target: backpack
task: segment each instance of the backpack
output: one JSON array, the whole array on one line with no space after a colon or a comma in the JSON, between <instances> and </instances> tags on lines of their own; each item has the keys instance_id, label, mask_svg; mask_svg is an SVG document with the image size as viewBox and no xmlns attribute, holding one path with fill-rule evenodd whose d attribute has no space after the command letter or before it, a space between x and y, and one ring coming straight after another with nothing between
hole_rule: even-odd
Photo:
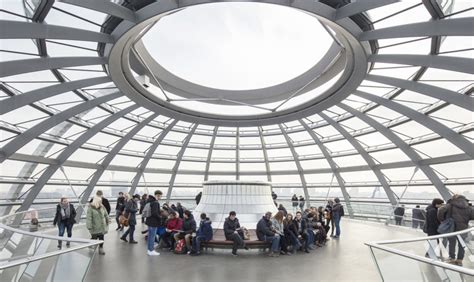
<instances>
[{"instance_id":1,"label":"backpack","mask_svg":"<svg viewBox=\"0 0 474 282\"><path fill-rule=\"evenodd\" d=\"M340 213L340 215L341 217L345 215L344 210L344 206L341 206Z\"/></svg>"},{"instance_id":2,"label":"backpack","mask_svg":"<svg viewBox=\"0 0 474 282\"><path fill-rule=\"evenodd\" d=\"M185 239L180 239L177 243L175 247L174 252L176 254L185 254L186 252L186 248Z\"/></svg>"},{"instance_id":3,"label":"backpack","mask_svg":"<svg viewBox=\"0 0 474 282\"><path fill-rule=\"evenodd\" d=\"M151 206L150 202L148 203L147 203L143 209L142 213L142 217L147 218L151 216Z\"/></svg>"}]
</instances>

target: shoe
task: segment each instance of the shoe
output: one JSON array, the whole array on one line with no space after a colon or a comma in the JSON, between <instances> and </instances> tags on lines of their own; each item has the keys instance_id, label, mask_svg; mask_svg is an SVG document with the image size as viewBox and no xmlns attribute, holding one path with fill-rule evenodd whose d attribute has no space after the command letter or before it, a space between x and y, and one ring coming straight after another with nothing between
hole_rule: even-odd
<instances>
[{"instance_id":1,"label":"shoe","mask_svg":"<svg viewBox=\"0 0 474 282\"><path fill-rule=\"evenodd\" d=\"M293 254L290 252L286 252L285 255L290 256Z\"/></svg>"},{"instance_id":2,"label":"shoe","mask_svg":"<svg viewBox=\"0 0 474 282\"><path fill-rule=\"evenodd\" d=\"M141 234L145 234L149 231L147 230L143 230L145 231L141 231Z\"/></svg>"},{"instance_id":3,"label":"shoe","mask_svg":"<svg viewBox=\"0 0 474 282\"><path fill-rule=\"evenodd\" d=\"M190 255L193 253L190 251L188 251L187 254Z\"/></svg>"},{"instance_id":4,"label":"shoe","mask_svg":"<svg viewBox=\"0 0 474 282\"><path fill-rule=\"evenodd\" d=\"M449 258L449 259L444 262L446 262L450 264L457 265L456 262L458 260L451 258Z\"/></svg>"},{"instance_id":5,"label":"shoe","mask_svg":"<svg viewBox=\"0 0 474 282\"><path fill-rule=\"evenodd\" d=\"M105 255L105 251L103 250L104 249L99 247L99 255Z\"/></svg>"},{"instance_id":6,"label":"shoe","mask_svg":"<svg viewBox=\"0 0 474 282\"><path fill-rule=\"evenodd\" d=\"M152 256L159 256L160 254L160 253L153 250L154 251L147 251L147 255Z\"/></svg>"},{"instance_id":7,"label":"shoe","mask_svg":"<svg viewBox=\"0 0 474 282\"><path fill-rule=\"evenodd\" d=\"M236 253L233 252L232 251L232 256L237 257L239 255L235 252Z\"/></svg>"},{"instance_id":8,"label":"shoe","mask_svg":"<svg viewBox=\"0 0 474 282\"><path fill-rule=\"evenodd\" d=\"M250 251L249 247L245 246L244 245L244 249L248 251L249 249Z\"/></svg>"},{"instance_id":9,"label":"shoe","mask_svg":"<svg viewBox=\"0 0 474 282\"><path fill-rule=\"evenodd\" d=\"M58 245L57 247L59 251L60 250L62 249L62 245Z\"/></svg>"},{"instance_id":10,"label":"shoe","mask_svg":"<svg viewBox=\"0 0 474 282\"><path fill-rule=\"evenodd\" d=\"M134 240L132 241L128 242L131 244L137 244L138 242Z\"/></svg>"},{"instance_id":11,"label":"shoe","mask_svg":"<svg viewBox=\"0 0 474 282\"><path fill-rule=\"evenodd\" d=\"M335 239L339 239L339 236L335 235L337 236L334 236Z\"/></svg>"},{"instance_id":12,"label":"shoe","mask_svg":"<svg viewBox=\"0 0 474 282\"><path fill-rule=\"evenodd\" d=\"M307 249L305 249L304 251L305 253L309 253L311 252Z\"/></svg>"},{"instance_id":13,"label":"shoe","mask_svg":"<svg viewBox=\"0 0 474 282\"><path fill-rule=\"evenodd\" d=\"M70 247L70 242L67 242L66 245L66 247Z\"/></svg>"},{"instance_id":14,"label":"shoe","mask_svg":"<svg viewBox=\"0 0 474 282\"><path fill-rule=\"evenodd\" d=\"M129 242L128 241L126 238L122 237L120 237L121 240L125 242Z\"/></svg>"},{"instance_id":15,"label":"shoe","mask_svg":"<svg viewBox=\"0 0 474 282\"><path fill-rule=\"evenodd\" d=\"M459 259L458 258L455 262L455 264L459 266L463 266L463 262L462 264L463 260Z\"/></svg>"},{"instance_id":16,"label":"shoe","mask_svg":"<svg viewBox=\"0 0 474 282\"><path fill-rule=\"evenodd\" d=\"M281 256L282 255L286 255L287 253L283 251L280 251Z\"/></svg>"},{"instance_id":17,"label":"shoe","mask_svg":"<svg viewBox=\"0 0 474 282\"><path fill-rule=\"evenodd\" d=\"M308 249L314 250L315 250L315 249L314 245L312 245L308 247L310 248Z\"/></svg>"}]
</instances>

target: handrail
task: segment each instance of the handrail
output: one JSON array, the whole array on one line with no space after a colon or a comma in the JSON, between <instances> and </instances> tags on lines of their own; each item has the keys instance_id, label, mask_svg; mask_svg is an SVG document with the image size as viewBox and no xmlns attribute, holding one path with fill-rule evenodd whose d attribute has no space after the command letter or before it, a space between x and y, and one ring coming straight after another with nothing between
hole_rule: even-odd
<instances>
[{"instance_id":1,"label":"handrail","mask_svg":"<svg viewBox=\"0 0 474 282\"><path fill-rule=\"evenodd\" d=\"M372 242L365 242L364 244L370 247L382 250L397 255L412 259L432 265L467 275L474 276L474 269L470 269L459 266L454 265L434 259L430 259L423 256L418 255L395 249L391 247L383 246L381 245L389 244L404 243L408 243L420 241L426 241L436 239L456 236L464 234L471 232L474 232L474 227L472 227L467 229L455 232L438 235L423 237L412 238L408 239L388 240Z\"/></svg>"},{"instance_id":2,"label":"handrail","mask_svg":"<svg viewBox=\"0 0 474 282\"><path fill-rule=\"evenodd\" d=\"M376 244L366 243L365 244L365 245L392 253L398 255L408 258L412 259L432 265L453 271L469 275L474 276L474 270L458 266L432 259L429 259L423 256L415 255L414 254L403 251L397 250L393 248L384 246L380 246Z\"/></svg>"},{"instance_id":3,"label":"handrail","mask_svg":"<svg viewBox=\"0 0 474 282\"><path fill-rule=\"evenodd\" d=\"M472 227L467 229L455 232L437 235L428 236L424 237L420 237L407 239L403 239L387 240L373 242L369 243L364 243L367 245L390 244L395 243L407 243L419 241L423 241L442 238L451 237L471 232L474 232L474 227Z\"/></svg>"}]
</instances>

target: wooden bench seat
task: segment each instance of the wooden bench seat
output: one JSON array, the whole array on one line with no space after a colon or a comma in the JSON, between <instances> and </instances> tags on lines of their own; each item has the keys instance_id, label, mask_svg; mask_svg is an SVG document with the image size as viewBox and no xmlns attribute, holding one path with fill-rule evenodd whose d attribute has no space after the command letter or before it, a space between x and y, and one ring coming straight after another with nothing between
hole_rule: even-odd
<instances>
[{"instance_id":1,"label":"wooden bench seat","mask_svg":"<svg viewBox=\"0 0 474 282\"><path fill-rule=\"evenodd\" d=\"M213 239L209 241L201 243L202 247L206 248L214 248L225 249L232 248L233 244L233 241L227 240L225 238L224 231L221 229L214 231ZM270 243L261 241L258 240L255 230L249 230L250 236L250 240L245 240L246 246L252 249L265 249L270 247Z\"/></svg>"}]
</instances>

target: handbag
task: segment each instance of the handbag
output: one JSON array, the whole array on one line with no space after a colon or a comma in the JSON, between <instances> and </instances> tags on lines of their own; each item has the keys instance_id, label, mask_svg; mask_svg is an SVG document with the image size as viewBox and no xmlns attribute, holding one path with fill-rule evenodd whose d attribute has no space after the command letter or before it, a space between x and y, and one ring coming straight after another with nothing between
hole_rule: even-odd
<instances>
[{"instance_id":1,"label":"handbag","mask_svg":"<svg viewBox=\"0 0 474 282\"><path fill-rule=\"evenodd\" d=\"M119 216L119 221L120 225L125 226L125 227L129 226L129 218L125 217L123 214Z\"/></svg>"},{"instance_id":2,"label":"handbag","mask_svg":"<svg viewBox=\"0 0 474 282\"><path fill-rule=\"evenodd\" d=\"M250 240L250 233L248 229L244 227L241 227L241 229L243 232L243 239L246 240Z\"/></svg>"},{"instance_id":3,"label":"handbag","mask_svg":"<svg viewBox=\"0 0 474 282\"><path fill-rule=\"evenodd\" d=\"M437 228L438 233L443 234L454 232L455 228L455 223L453 218L452 217L452 206L450 203L450 205L447 212L445 220L439 225L438 230Z\"/></svg>"}]
</instances>

